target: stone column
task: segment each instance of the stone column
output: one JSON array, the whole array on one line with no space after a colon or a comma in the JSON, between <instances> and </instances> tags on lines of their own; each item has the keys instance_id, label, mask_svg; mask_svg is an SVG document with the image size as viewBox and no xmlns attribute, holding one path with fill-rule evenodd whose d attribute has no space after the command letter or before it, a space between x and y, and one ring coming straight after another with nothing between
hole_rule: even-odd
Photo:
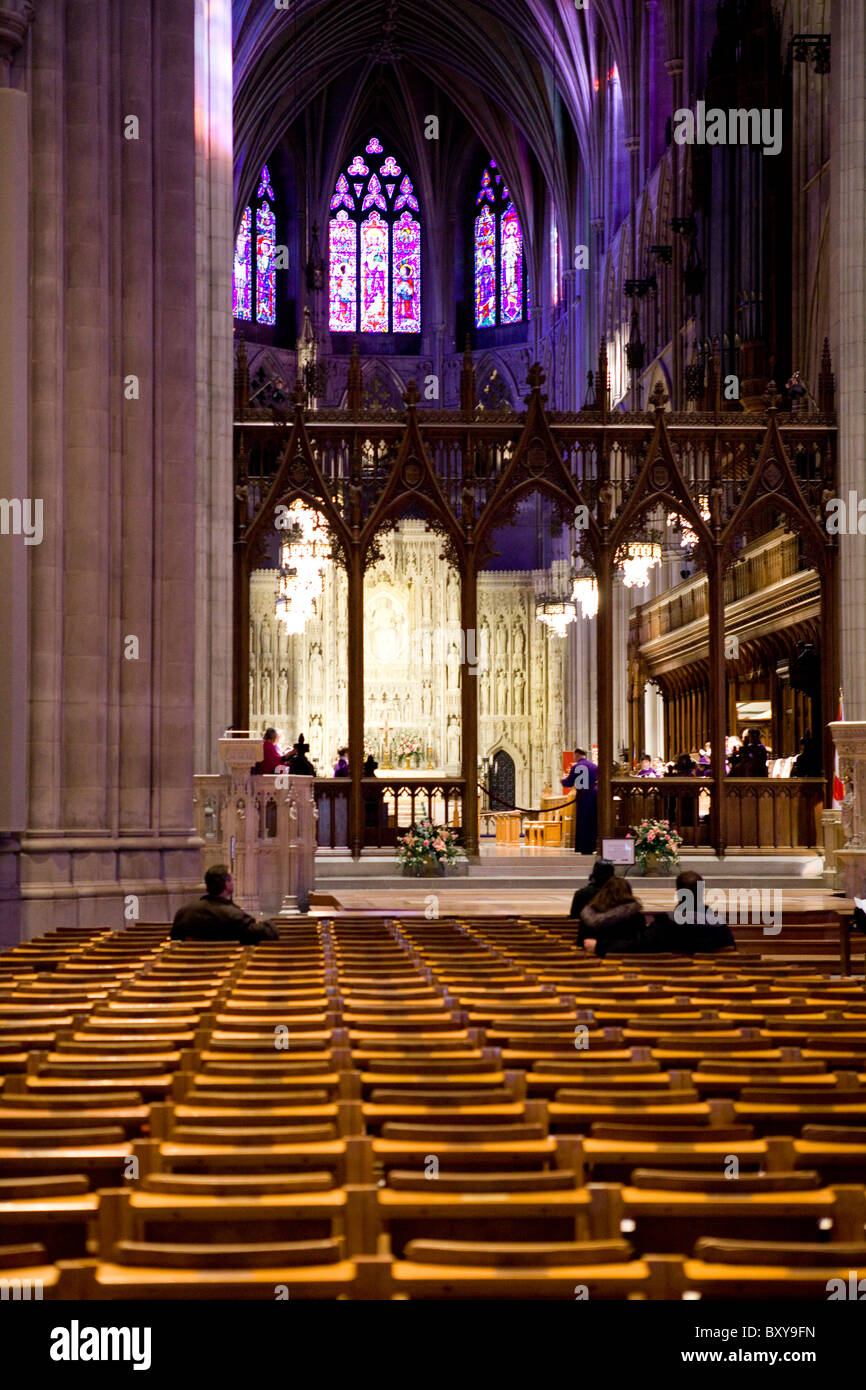
<instances>
[{"instance_id":1,"label":"stone column","mask_svg":"<svg viewBox=\"0 0 866 1390\"><path fill-rule=\"evenodd\" d=\"M112 0L43 0L33 32L30 164L33 178L30 252L31 334L30 375L19 395L32 411L31 493L46 500L44 544L33 549L29 653L29 799L21 839L20 876L2 904L4 938L15 939L68 923L121 925L137 913L165 919L199 883L201 861L192 812L196 629L196 473L195 360L190 351L196 329L194 0L143 0L138 6L119 6ZM16 355L26 364L27 332L15 330ZM10 178L0 190L0 227L3 199L16 183ZM126 139L127 116L135 116L139 127ZM4 158L16 149L13 141L1 139ZM12 289L5 303L17 312ZM18 284L27 289L26 263Z\"/></svg>"},{"instance_id":2,"label":"stone column","mask_svg":"<svg viewBox=\"0 0 866 1390\"><path fill-rule=\"evenodd\" d=\"M4 309L4 331L0 339L0 590L0 724L0 910L10 903L8 923L0 922L0 941L17 940L18 912L12 905L18 897L20 837L26 823L28 708L28 558L38 546L42 528L33 525L50 496L41 500L31 488L28 464L28 314L29 100L26 92L13 87L12 61L26 38L28 19L23 6L0 8L0 301Z\"/></svg>"},{"instance_id":3,"label":"stone column","mask_svg":"<svg viewBox=\"0 0 866 1390\"><path fill-rule=\"evenodd\" d=\"M866 287L866 121L866 14L862 5L835 0L832 7L831 142L831 243L832 345L836 375L839 428L839 495L845 499L851 489L861 498L866 490ZM840 535L839 596L841 679L848 719L866 719L866 608L862 602L866 584L866 544L861 534Z\"/></svg>"},{"instance_id":4,"label":"stone column","mask_svg":"<svg viewBox=\"0 0 866 1390\"><path fill-rule=\"evenodd\" d=\"M214 771L219 739L231 720L232 638L232 520L233 474L232 439L233 373L233 324L231 306L233 238L233 206L232 35L231 0L195 0L195 96L197 117L195 159L196 249L196 530L195 763L197 771ZM284 229L278 229L278 240L287 240Z\"/></svg>"}]
</instances>

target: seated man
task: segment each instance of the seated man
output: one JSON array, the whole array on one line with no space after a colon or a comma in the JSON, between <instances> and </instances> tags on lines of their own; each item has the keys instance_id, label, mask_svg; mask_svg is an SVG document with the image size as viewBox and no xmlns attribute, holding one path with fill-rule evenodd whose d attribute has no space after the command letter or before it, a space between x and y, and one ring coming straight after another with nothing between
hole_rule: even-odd
<instances>
[{"instance_id":1,"label":"seated man","mask_svg":"<svg viewBox=\"0 0 866 1390\"><path fill-rule=\"evenodd\" d=\"M276 927L270 922L259 923L232 901L233 879L230 869L222 864L210 867L205 874L206 894L196 901L179 909L175 916L170 935L172 940L215 941L235 941L243 945L251 945L263 940L275 940L279 938Z\"/></svg>"},{"instance_id":2,"label":"seated man","mask_svg":"<svg viewBox=\"0 0 866 1390\"><path fill-rule=\"evenodd\" d=\"M683 871L676 877L677 903L673 914L659 913L655 915L652 931L657 944L654 949L686 954L704 953L735 946L735 940L727 923L720 919L720 914L704 901L703 876L693 871Z\"/></svg>"}]
</instances>

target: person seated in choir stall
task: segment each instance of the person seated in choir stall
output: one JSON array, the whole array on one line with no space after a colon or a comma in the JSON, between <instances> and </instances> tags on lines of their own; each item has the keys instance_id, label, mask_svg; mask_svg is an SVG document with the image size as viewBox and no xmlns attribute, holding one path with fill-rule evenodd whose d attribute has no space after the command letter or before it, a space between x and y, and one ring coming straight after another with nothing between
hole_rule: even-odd
<instances>
[{"instance_id":1,"label":"person seated in choir stall","mask_svg":"<svg viewBox=\"0 0 866 1390\"><path fill-rule=\"evenodd\" d=\"M641 756L639 769L635 775L641 777L656 777L660 774L654 769L652 760L647 754Z\"/></svg>"},{"instance_id":2,"label":"person seated in choir stall","mask_svg":"<svg viewBox=\"0 0 866 1390\"><path fill-rule=\"evenodd\" d=\"M749 777L766 777L768 773L768 751L762 740L760 730L751 728L747 733L744 745L744 767L740 774Z\"/></svg>"},{"instance_id":3,"label":"person seated in choir stall","mask_svg":"<svg viewBox=\"0 0 866 1390\"><path fill-rule=\"evenodd\" d=\"M364 777L373 777L379 765L372 752L365 758L363 766L363 773Z\"/></svg>"},{"instance_id":4,"label":"person seated in choir stall","mask_svg":"<svg viewBox=\"0 0 866 1390\"><path fill-rule=\"evenodd\" d=\"M575 761L566 777L560 780L562 787L567 790L574 787L576 794L575 817L575 853L594 854L597 844L597 794L598 766L588 758L586 749L575 748Z\"/></svg>"},{"instance_id":5,"label":"person seated in choir stall","mask_svg":"<svg viewBox=\"0 0 866 1390\"><path fill-rule=\"evenodd\" d=\"M235 941L242 945L251 945L263 940L275 940L279 938L276 927L269 921L259 922L235 904L232 898L234 883L230 869L224 865L215 865L205 872L206 893L196 901L181 907L175 915L170 934L171 940L212 942Z\"/></svg>"},{"instance_id":6,"label":"person seated in choir stall","mask_svg":"<svg viewBox=\"0 0 866 1390\"><path fill-rule=\"evenodd\" d=\"M800 742L800 753L792 765L790 775L794 777L817 777L822 775L822 759L820 745L807 730Z\"/></svg>"},{"instance_id":7,"label":"person seated in choir stall","mask_svg":"<svg viewBox=\"0 0 866 1390\"><path fill-rule=\"evenodd\" d=\"M306 756L310 749L310 745L306 743L303 734L299 734L298 738L288 758L289 771L292 775L316 777L316 769Z\"/></svg>"},{"instance_id":8,"label":"person seated in choir stall","mask_svg":"<svg viewBox=\"0 0 866 1390\"><path fill-rule=\"evenodd\" d=\"M578 919L577 943L582 946L583 940L583 927L580 921L580 915L584 907L594 899L604 885L614 876L615 868L612 862L597 858L586 884L574 892L569 915L573 919Z\"/></svg>"},{"instance_id":9,"label":"person seated in choir stall","mask_svg":"<svg viewBox=\"0 0 866 1390\"><path fill-rule=\"evenodd\" d=\"M337 761L332 772L334 777L349 777L350 773L348 757L348 748L344 747L337 750Z\"/></svg>"},{"instance_id":10,"label":"person seated in choir stall","mask_svg":"<svg viewBox=\"0 0 866 1390\"><path fill-rule=\"evenodd\" d=\"M265 775L272 775L280 765L289 760L290 754L284 754L278 744L278 732L273 728L269 728L265 731L263 743L263 753L260 768L261 773Z\"/></svg>"}]
</instances>

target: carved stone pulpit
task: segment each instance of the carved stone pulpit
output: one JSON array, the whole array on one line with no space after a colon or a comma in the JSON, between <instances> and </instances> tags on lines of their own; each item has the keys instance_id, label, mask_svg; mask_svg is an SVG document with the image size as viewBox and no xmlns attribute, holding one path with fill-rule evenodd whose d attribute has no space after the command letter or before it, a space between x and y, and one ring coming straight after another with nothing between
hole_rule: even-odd
<instances>
[{"instance_id":1,"label":"carved stone pulpit","mask_svg":"<svg viewBox=\"0 0 866 1390\"><path fill-rule=\"evenodd\" d=\"M282 912L307 911L314 883L318 812L314 800L314 778L290 775L286 768L264 777L251 771L262 755L262 738L226 737L219 741L220 754L229 771L221 776L196 778L196 807L199 832L206 841L206 861L212 863L220 859L231 866L235 882L234 899L245 911L273 916Z\"/></svg>"}]
</instances>

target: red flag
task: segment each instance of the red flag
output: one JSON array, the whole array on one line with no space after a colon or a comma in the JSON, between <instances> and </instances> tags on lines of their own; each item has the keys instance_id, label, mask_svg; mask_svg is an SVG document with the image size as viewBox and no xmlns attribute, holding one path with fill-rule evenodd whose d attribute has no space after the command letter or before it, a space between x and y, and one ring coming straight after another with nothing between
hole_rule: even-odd
<instances>
[{"instance_id":1,"label":"red flag","mask_svg":"<svg viewBox=\"0 0 866 1390\"><path fill-rule=\"evenodd\" d=\"M834 809L840 808L844 800L845 792L844 785L840 776L839 756L838 749L835 753L834 769L833 792L833 805ZM840 688L838 716L838 722L844 721L843 695Z\"/></svg>"}]
</instances>

